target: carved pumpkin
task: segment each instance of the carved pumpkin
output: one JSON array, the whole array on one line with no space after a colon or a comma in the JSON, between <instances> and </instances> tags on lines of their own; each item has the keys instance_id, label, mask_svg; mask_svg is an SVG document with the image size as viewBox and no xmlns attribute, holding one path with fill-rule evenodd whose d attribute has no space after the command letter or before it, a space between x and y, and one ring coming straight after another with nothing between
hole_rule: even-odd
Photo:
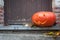
<instances>
[{"instance_id":1,"label":"carved pumpkin","mask_svg":"<svg viewBox=\"0 0 60 40\"><path fill-rule=\"evenodd\" d=\"M52 26L56 21L56 15L52 12L37 12L33 14L32 19L33 24L39 26Z\"/></svg>"}]
</instances>

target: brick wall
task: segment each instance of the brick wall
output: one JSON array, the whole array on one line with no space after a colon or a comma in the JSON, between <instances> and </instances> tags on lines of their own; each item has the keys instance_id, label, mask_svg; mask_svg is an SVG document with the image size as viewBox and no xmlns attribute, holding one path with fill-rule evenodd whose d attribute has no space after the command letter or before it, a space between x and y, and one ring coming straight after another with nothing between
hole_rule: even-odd
<instances>
[{"instance_id":1,"label":"brick wall","mask_svg":"<svg viewBox=\"0 0 60 40\"><path fill-rule=\"evenodd\" d=\"M52 9L54 13L55 11L56 17L56 22L60 24L60 7L56 5L56 0L52 0Z\"/></svg>"},{"instance_id":2,"label":"brick wall","mask_svg":"<svg viewBox=\"0 0 60 40\"><path fill-rule=\"evenodd\" d=\"M4 1L2 0L0 0L0 24L4 24L4 7L3 9L4 5Z\"/></svg>"},{"instance_id":3,"label":"brick wall","mask_svg":"<svg viewBox=\"0 0 60 40\"><path fill-rule=\"evenodd\" d=\"M4 11L3 7L0 7L0 24L3 24L4 22Z\"/></svg>"}]
</instances>

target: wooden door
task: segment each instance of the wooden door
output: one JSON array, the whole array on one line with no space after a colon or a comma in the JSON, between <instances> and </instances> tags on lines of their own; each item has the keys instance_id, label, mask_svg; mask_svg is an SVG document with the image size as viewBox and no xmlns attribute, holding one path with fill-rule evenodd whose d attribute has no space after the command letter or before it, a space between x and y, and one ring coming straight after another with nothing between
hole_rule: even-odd
<instances>
[{"instance_id":1,"label":"wooden door","mask_svg":"<svg viewBox=\"0 0 60 40\"><path fill-rule=\"evenodd\" d=\"M5 24L21 24L25 22L31 22L31 17L33 14L34 13L40 11L52 11L52 0L4 0L5 4L4 9L5 7Z\"/></svg>"}]
</instances>

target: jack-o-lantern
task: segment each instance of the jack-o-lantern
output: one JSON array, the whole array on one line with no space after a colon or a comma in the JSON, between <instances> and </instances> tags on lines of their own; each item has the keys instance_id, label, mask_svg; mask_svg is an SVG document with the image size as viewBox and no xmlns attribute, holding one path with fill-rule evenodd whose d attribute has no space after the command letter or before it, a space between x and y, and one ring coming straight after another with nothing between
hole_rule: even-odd
<instances>
[{"instance_id":1,"label":"jack-o-lantern","mask_svg":"<svg viewBox=\"0 0 60 40\"><path fill-rule=\"evenodd\" d=\"M56 15L52 12L48 12L42 11L44 12L37 12L33 14L32 18L32 22L34 25L41 26L52 26L56 21Z\"/></svg>"}]
</instances>

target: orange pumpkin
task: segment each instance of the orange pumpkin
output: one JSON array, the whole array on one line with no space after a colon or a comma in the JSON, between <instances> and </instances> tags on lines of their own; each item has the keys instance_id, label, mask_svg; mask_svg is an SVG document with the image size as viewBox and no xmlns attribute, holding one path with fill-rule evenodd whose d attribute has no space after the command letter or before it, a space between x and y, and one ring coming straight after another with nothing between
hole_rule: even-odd
<instances>
[{"instance_id":1,"label":"orange pumpkin","mask_svg":"<svg viewBox=\"0 0 60 40\"><path fill-rule=\"evenodd\" d=\"M44 12L37 12L33 14L32 19L33 24L39 26L52 26L56 21L56 15L52 12L48 12L42 11Z\"/></svg>"}]
</instances>

